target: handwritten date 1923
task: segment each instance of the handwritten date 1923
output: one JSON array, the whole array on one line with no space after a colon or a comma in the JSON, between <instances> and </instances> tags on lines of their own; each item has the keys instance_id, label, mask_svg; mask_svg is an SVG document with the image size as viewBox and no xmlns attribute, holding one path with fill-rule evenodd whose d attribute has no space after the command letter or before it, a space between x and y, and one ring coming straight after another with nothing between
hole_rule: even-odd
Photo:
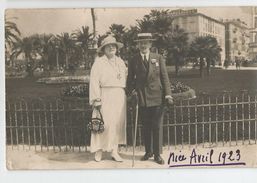
<instances>
[{"instance_id":1,"label":"handwritten date 1923","mask_svg":"<svg viewBox=\"0 0 257 183\"><path fill-rule=\"evenodd\" d=\"M233 161L239 161L241 157L240 152L240 151L238 148L234 153L232 150L228 152L230 153L224 152L220 152L218 157L218 161L224 163L222 164L226 164L226 161L229 160L230 162Z\"/></svg>"}]
</instances>

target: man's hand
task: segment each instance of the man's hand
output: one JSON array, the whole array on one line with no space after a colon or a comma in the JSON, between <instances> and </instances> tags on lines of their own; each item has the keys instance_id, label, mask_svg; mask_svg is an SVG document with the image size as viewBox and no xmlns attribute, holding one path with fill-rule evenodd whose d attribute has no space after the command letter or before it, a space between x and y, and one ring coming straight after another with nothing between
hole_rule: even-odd
<instances>
[{"instance_id":1,"label":"man's hand","mask_svg":"<svg viewBox=\"0 0 257 183\"><path fill-rule=\"evenodd\" d=\"M131 92L131 96L137 96L137 91L135 89Z\"/></svg>"},{"instance_id":2,"label":"man's hand","mask_svg":"<svg viewBox=\"0 0 257 183\"><path fill-rule=\"evenodd\" d=\"M167 96L165 96L166 103L169 105L173 105L174 103L173 97L169 95Z\"/></svg>"}]
</instances>

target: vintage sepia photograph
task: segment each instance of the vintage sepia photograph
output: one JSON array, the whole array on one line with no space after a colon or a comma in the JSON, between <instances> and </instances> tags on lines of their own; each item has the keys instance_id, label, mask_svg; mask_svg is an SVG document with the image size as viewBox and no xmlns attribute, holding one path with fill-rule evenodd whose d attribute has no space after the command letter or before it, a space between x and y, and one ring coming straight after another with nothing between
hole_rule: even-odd
<instances>
[{"instance_id":1,"label":"vintage sepia photograph","mask_svg":"<svg viewBox=\"0 0 257 183\"><path fill-rule=\"evenodd\" d=\"M250 168L257 167L257 7L250 6L216 7L203 7L131 8L91 8L5 9L5 82L6 102L5 106L6 118L5 124L6 132L6 166L8 170L119 169L142 169L221 168Z\"/></svg>"}]
</instances>

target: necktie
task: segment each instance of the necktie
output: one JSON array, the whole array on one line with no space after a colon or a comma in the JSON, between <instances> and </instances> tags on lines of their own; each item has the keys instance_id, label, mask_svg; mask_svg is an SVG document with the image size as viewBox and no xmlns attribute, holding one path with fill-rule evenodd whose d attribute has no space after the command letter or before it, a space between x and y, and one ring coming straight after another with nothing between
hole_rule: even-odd
<instances>
[{"instance_id":1,"label":"necktie","mask_svg":"<svg viewBox=\"0 0 257 183\"><path fill-rule=\"evenodd\" d=\"M144 56L144 60L143 60L145 68L148 69L148 62L145 54Z\"/></svg>"}]
</instances>

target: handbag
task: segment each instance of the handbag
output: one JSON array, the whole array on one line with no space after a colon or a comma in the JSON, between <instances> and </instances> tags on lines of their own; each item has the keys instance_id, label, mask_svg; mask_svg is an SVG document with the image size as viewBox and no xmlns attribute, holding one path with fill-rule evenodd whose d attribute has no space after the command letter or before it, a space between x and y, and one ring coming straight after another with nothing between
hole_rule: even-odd
<instances>
[{"instance_id":1,"label":"handbag","mask_svg":"<svg viewBox=\"0 0 257 183\"><path fill-rule=\"evenodd\" d=\"M101 111L98 109L93 109L100 114L100 118L99 115L96 115L96 117L92 117L88 124L88 128L91 132L96 133L102 133L104 130L104 123ZM94 114L94 111L93 112Z\"/></svg>"}]
</instances>

